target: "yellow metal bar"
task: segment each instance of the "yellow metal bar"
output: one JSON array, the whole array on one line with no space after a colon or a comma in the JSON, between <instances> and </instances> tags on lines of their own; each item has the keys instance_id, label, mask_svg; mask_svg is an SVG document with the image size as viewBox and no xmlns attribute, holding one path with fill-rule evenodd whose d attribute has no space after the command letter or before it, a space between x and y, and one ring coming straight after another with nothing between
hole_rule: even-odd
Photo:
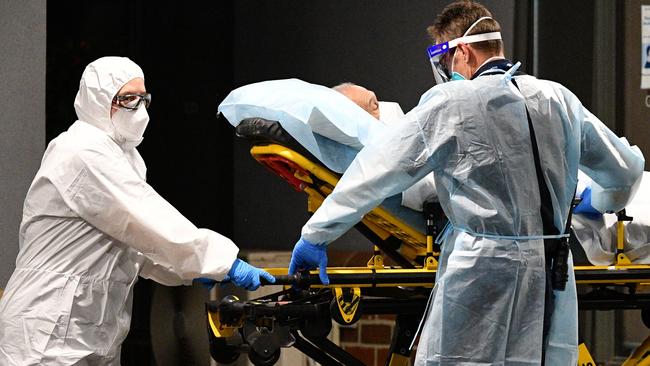
<instances>
[{"instance_id":1,"label":"yellow metal bar","mask_svg":"<svg viewBox=\"0 0 650 366\"><path fill-rule=\"evenodd\" d=\"M617 241L616 266L623 266L628 267L632 265L631 261L624 252L625 236L625 227L624 222L619 216L619 220L617 222Z\"/></svg>"},{"instance_id":2,"label":"yellow metal bar","mask_svg":"<svg viewBox=\"0 0 650 366\"><path fill-rule=\"evenodd\" d=\"M575 281L579 284L618 284L623 285L632 283L646 286L650 285L650 278L640 278L638 279L614 280L611 279ZM367 267L328 267L327 274L371 274L373 270ZM413 269L391 268L385 268L381 269L375 269L375 273L379 274L384 273L434 273L436 269L419 268ZM605 266L584 266L576 267L576 271L581 271L598 269L603 270L609 269L613 271L630 271L634 269L649 269L650 265L635 265L628 269L617 269L613 266L609 267ZM287 275L288 270L285 266L284 268L266 268L264 269L274 276L281 275ZM350 284L343 287L371 287L371 284ZM390 284L378 284L377 287L390 287ZM409 286L424 285L431 287L430 283L428 284L409 284ZM318 274L318 270L312 270L310 274ZM316 285L312 287L323 287L320 285Z\"/></svg>"},{"instance_id":3,"label":"yellow metal bar","mask_svg":"<svg viewBox=\"0 0 650 366\"><path fill-rule=\"evenodd\" d=\"M377 207L364 216L378 223L376 224L390 232L404 243L415 247L422 246L422 244L426 243L426 239L424 235L398 219L381 207Z\"/></svg>"},{"instance_id":4,"label":"yellow metal bar","mask_svg":"<svg viewBox=\"0 0 650 366\"><path fill-rule=\"evenodd\" d=\"M391 235L390 231L385 230L379 226L369 219L368 219L364 217L362 220L363 223L378 236L381 240L385 240L389 238Z\"/></svg>"},{"instance_id":5,"label":"yellow metal bar","mask_svg":"<svg viewBox=\"0 0 650 366\"><path fill-rule=\"evenodd\" d=\"M274 144L254 146L250 151L251 154L257 161L259 156L266 155L274 155L281 156L313 174L319 179L334 187L338 182L338 177L325 168L318 164L312 162L300 154L286 147ZM421 246L426 243L425 236L421 233L380 207L376 207L364 217L383 229L389 232L406 244L416 247ZM313 205L310 203L310 211ZM308 183L310 181L302 180ZM297 178L301 179L298 175Z\"/></svg>"},{"instance_id":6,"label":"yellow metal bar","mask_svg":"<svg viewBox=\"0 0 650 366\"><path fill-rule=\"evenodd\" d=\"M578 352L579 350L578 359L578 365L581 366L595 366L596 364L590 354L585 344L583 343L579 345Z\"/></svg>"},{"instance_id":7,"label":"yellow metal bar","mask_svg":"<svg viewBox=\"0 0 650 366\"><path fill-rule=\"evenodd\" d=\"M574 270L577 276L582 272L601 271L615 273L624 273L629 274L634 273L635 270L646 270L650 269L650 265L627 265L623 266L615 265L609 266L575 266ZM643 285L650 284L650 276L644 275L643 277L639 276L639 278L630 278L622 280L620 279L607 279L607 274L603 274L601 279L579 280L580 279L575 280L577 284L610 284L615 285L636 284Z\"/></svg>"},{"instance_id":8,"label":"yellow metal bar","mask_svg":"<svg viewBox=\"0 0 650 366\"><path fill-rule=\"evenodd\" d=\"M322 194L314 189L310 187L306 187L302 190L308 195L308 201L307 208L308 212L313 213L318 209L324 200L324 198Z\"/></svg>"},{"instance_id":9,"label":"yellow metal bar","mask_svg":"<svg viewBox=\"0 0 650 366\"><path fill-rule=\"evenodd\" d=\"M647 337L639 347L637 347L627 360L621 366L650 366L650 337Z\"/></svg>"},{"instance_id":10,"label":"yellow metal bar","mask_svg":"<svg viewBox=\"0 0 650 366\"><path fill-rule=\"evenodd\" d=\"M417 247L405 245L401 246L399 250L402 255L408 258L414 259L413 258L426 256L426 246L421 246ZM439 253L434 253L435 256Z\"/></svg>"},{"instance_id":11,"label":"yellow metal bar","mask_svg":"<svg viewBox=\"0 0 650 366\"><path fill-rule=\"evenodd\" d=\"M394 353L390 355L390 359L389 366L408 366L410 362L410 358L399 354Z\"/></svg>"},{"instance_id":12,"label":"yellow metal bar","mask_svg":"<svg viewBox=\"0 0 650 366\"><path fill-rule=\"evenodd\" d=\"M433 253L433 236L427 234L426 239L427 246L426 253L426 257L424 263L424 267L429 270L432 270L437 269L438 263L438 261L434 258Z\"/></svg>"},{"instance_id":13,"label":"yellow metal bar","mask_svg":"<svg viewBox=\"0 0 650 366\"><path fill-rule=\"evenodd\" d=\"M327 267L327 274L370 274L375 273L380 274L384 273L395 274L402 274L435 273L435 271L433 271L421 268L410 269L396 268L372 269L365 267ZM264 270L273 275L288 275L288 268L284 267L273 267L271 268L264 268ZM308 273L316 275L320 272L317 270L312 270Z\"/></svg>"},{"instance_id":14,"label":"yellow metal bar","mask_svg":"<svg viewBox=\"0 0 650 366\"><path fill-rule=\"evenodd\" d=\"M218 318L218 312L212 312L208 311L207 315L210 328L215 336L215 337L220 338L229 337L233 335L236 329L237 329L243 324L239 324L234 326L223 326L220 322Z\"/></svg>"},{"instance_id":15,"label":"yellow metal bar","mask_svg":"<svg viewBox=\"0 0 650 366\"><path fill-rule=\"evenodd\" d=\"M333 186L335 186L338 182L338 178L320 165L312 162L298 153L286 147L275 144L268 145L259 145L253 146L249 153L257 160L257 156L262 155L276 155L281 156L295 163L304 169L312 173L319 179Z\"/></svg>"},{"instance_id":16,"label":"yellow metal bar","mask_svg":"<svg viewBox=\"0 0 650 366\"><path fill-rule=\"evenodd\" d=\"M622 250L620 251L624 250L624 231L625 233L624 221L617 221L617 249Z\"/></svg>"},{"instance_id":17,"label":"yellow metal bar","mask_svg":"<svg viewBox=\"0 0 650 366\"><path fill-rule=\"evenodd\" d=\"M388 268L380 269L373 269L366 267L328 267L327 272L328 275L370 275L374 273L379 274L407 274L430 273L434 275L435 271L421 268L415 269ZM312 284L310 288L352 288L389 287L404 286L404 283L394 282L396 283L384 283L380 284L364 283L332 284L325 286L318 284ZM274 276L282 276L288 274L288 268L264 268L264 270ZM407 286L412 287L433 287L434 282L426 282L422 283L408 283ZM317 269L309 272L312 275L316 275L319 273Z\"/></svg>"},{"instance_id":18,"label":"yellow metal bar","mask_svg":"<svg viewBox=\"0 0 650 366\"><path fill-rule=\"evenodd\" d=\"M649 279L631 279L623 281L617 280L619 281L611 280L576 280L576 284L580 285L591 284L591 285L600 284L617 285L621 286L633 284L646 285L650 284Z\"/></svg>"},{"instance_id":19,"label":"yellow metal bar","mask_svg":"<svg viewBox=\"0 0 650 366\"><path fill-rule=\"evenodd\" d=\"M646 265L639 264L635 265L626 266L623 268L617 268L617 267L613 265L609 266L576 266L574 267L575 271L581 271L604 270L611 270L609 271L621 270L650 269L650 265Z\"/></svg>"}]
</instances>

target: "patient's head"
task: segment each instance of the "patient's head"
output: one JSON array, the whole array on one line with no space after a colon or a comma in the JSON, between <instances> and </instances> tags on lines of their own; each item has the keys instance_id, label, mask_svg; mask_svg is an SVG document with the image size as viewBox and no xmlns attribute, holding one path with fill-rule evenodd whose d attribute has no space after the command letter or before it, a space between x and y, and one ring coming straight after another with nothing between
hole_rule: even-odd
<instances>
[{"instance_id":1,"label":"patient's head","mask_svg":"<svg viewBox=\"0 0 650 366\"><path fill-rule=\"evenodd\" d=\"M374 92L363 87L349 82L346 82L331 88L339 92L347 97L360 107L377 119L381 118L380 117L379 105L378 100Z\"/></svg>"}]
</instances>

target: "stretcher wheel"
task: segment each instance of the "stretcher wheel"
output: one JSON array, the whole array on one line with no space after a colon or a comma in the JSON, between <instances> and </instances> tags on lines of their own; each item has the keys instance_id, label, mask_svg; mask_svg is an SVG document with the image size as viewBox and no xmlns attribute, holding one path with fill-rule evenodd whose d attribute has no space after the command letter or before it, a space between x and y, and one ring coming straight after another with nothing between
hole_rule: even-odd
<instances>
[{"instance_id":1,"label":"stretcher wheel","mask_svg":"<svg viewBox=\"0 0 650 366\"><path fill-rule=\"evenodd\" d=\"M237 346L229 345L226 338L218 338L213 335L210 335L209 339L210 347L210 352L211 356L216 362L225 364L229 364L235 362L239 358L240 354L239 348Z\"/></svg>"},{"instance_id":2,"label":"stretcher wheel","mask_svg":"<svg viewBox=\"0 0 650 366\"><path fill-rule=\"evenodd\" d=\"M641 317L644 324L647 328L650 328L650 308L643 308L641 311Z\"/></svg>"},{"instance_id":3,"label":"stretcher wheel","mask_svg":"<svg viewBox=\"0 0 650 366\"><path fill-rule=\"evenodd\" d=\"M256 366L268 366L273 365L280 359L281 349L278 348L276 351L267 356L266 355L262 355L257 352L253 349L250 350L248 354L249 360Z\"/></svg>"}]
</instances>

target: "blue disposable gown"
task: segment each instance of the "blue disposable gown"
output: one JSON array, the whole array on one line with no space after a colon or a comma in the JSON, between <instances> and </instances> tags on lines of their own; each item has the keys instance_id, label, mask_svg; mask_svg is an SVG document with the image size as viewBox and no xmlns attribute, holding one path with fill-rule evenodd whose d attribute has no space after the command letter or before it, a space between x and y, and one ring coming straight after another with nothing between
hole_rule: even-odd
<instances>
[{"instance_id":1,"label":"blue disposable gown","mask_svg":"<svg viewBox=\"0 0 650 366\"><path fill-rule=\"evenodd\" d=\"M302 236L312 243L328 243L340 236L386 198L402 191L433 170L440 203L453 226L444 239L438 275L417 352L416 365L536 365L541 363L545 281L545 265L539 192L526 113L527 107L535 129L543 174L552 200L555 225L562 233L576 185L578 167L594 180L592 204L601 211L619 210L627 204L638 186L645 160L639 149L620 139L582 105L575 95L559 84L524 75L515 77L519 90L502 75L490 75L467 81L457 81L434 87L426 93L421 102L387 133L367 146L359 153L334 190L303 228ZM577 304L573 271L566 290L557 294L546 357L547 365L575 365L577 357Z\"/></svg>"}]
</instances>

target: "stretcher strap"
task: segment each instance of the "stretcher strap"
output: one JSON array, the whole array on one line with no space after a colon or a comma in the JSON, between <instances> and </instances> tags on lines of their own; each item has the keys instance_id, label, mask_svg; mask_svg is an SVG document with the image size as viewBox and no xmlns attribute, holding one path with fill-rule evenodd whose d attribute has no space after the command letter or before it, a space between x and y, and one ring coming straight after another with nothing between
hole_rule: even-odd
<instances>
[{"instance_id":1,"label":"stretcher strap","mask_svg":"<svg viewBox=\"0 0 650 366\"><path fill-rule=\"evenodd\" d=\"M543 227L543 234L559 234L559 230L555 226L553 222L553 208L550 194L543 175L535 133L531 118L527 107L524 102L530 134L531 143L534 159L540 197L540 211ZM549 249L558 248L558 239L545 239L546 259L546 266L545 297L543 323L543 344L541 362L545 366L545 355L552 315L554 311L554 297L552 282L552 272L551 268L552 262ZM512 79L513 85L520 91L516 81Z\"/></svg>"},{"instance_id":2,"label":"stretcher strap","mask_svg":"<svg viewBox=\"0 0 650 366\"><path fill-rule=\"evenodd\" d=\"M550 192L543 175L535 131L533 125L527 106L525 106L526 113L530 134L531 143L535 166L536 174L540 197L540 211L543 227L543 235L554 235L561 234L554 224L554 215ZM513 78L512 82L519 91L518 85Z\"/></svg>"}]
</instances>

